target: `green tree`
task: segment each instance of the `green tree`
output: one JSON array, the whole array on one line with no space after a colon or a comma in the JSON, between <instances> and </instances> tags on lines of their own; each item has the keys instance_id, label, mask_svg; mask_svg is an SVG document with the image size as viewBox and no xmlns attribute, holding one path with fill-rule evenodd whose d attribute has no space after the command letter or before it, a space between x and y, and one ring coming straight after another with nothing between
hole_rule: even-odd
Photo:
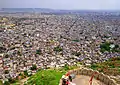
<instances>
[{"instance_id":1,"label":"green tree","mask_svg":"<svg viewBox=\"0 0 120 85\"><path fill-rule=\"evenodd\" d=\"M26 69L24 72L25 77L26 76L28 76L28 73Z\"/></svg>"},{"instance_id":2,"label":"green tree","mask_svg":"<svg viewBox=\"0 0 120 85\"><path fill-rule=\"evenodd\" d=\"M4 84L5 85L10 85L10 82L9 81L5 81Z\"/></svg>"},{"instance_id":3,"label":"green tree","mask_svg":"<svg viewBox=\"0 0 120 85\"><path fill-rule=\"evenodd\" d=\"M111 50L110 45L112 43L106 42L104 44L103 42L100 46L100 47L103 52L106 51L110 52L110 48Z\"/></svg>"},{"instance_id":4,"label":"green tree","mask_svg":"<svg viewBox=\"0 0 120 85\"><path fill-rule=\"evenodd\" d=\"M4 73L7 74L9 73L9 70L5 70Z\"/></svg>"},{"instance_id":5,"label":"green tree","mask_svg":"<svg viewBox=\"0 0 120 85\"><path fill-rule=\"evenodd\" d=\"M10 78L8 79L10 83L15 83L17 81L14 79Z\"/></svg>"},{"instance_id":6,"label":"green tree","mask_svg":"<svg viewBox=\"0 0 120 85\"><path fill-rule=\"evenodd\" d=\"M63 51L63 49L59 46L58 46L54 48L54 51L59 52Z\"/></svg>"},{"instance_id":7,"label":"green tree","mask_svg":"<svg viewBox=\"0 0 120 85\"><path fill-rule=\"evenodd\" d=\"M41 50L39 48L37 51L36 49L36 54L40 54L39 55L41 54Z\"/></svg>"},{"instance_id":8,"label":"green tree","mask_svg":"<svg viewBox=\"0 0 120 85\"><path fill-rule=\"evenodd\" d=\"M120 52L120 50L119 45L115 45L116 46L112 48L109 46L113 45L114 45L114 44L110 42L105 42L100 45L100 50L103 54L105 51L110 52Z\"/></svg>"},{"instance_id":9,"label":"green tree","mask_svg":"<svg viewBox=\"0 0 120 85\"><path fill-rule=\"evenodd\" d=\"M37 67L34 63L31 68L31 70L37 70Z\"/></svg>"}]
</instances>

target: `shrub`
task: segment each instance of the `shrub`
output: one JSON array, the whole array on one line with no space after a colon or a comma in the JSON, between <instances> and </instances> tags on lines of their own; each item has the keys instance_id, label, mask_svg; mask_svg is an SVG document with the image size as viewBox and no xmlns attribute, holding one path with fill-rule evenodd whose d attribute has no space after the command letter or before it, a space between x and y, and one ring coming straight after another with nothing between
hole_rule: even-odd
<instances>
[{"instance_id":1,"label":"shrub","mask_svg":"<svg viewBox=\"0 0 120 85\"><path fill-rule=\"evenodd\" d=\"M63 51L63 49L59 46L58 46L54 48L54 51L59 52Z\"/></svg>"},{"instance_id":2,"label":"shrub","mask_svg":"<svg viewBox=\"0 0 120 85\"><path fill-rule=\"evenodd\" d=\"M92 66L91 64L91 68L95 70L97 69L98 65L97 64L93 64Z\"/></svg>"},{"instance_id":3,"label":"shrub","mask_svg":"<svg viewBox=\"0 0 120 85\"><path fill-rule=\"evenodd\" d=\"M25 77L26 76L28 76L28 73L26 69L24 72Z\"/></svg>"},{"instance_id":4,"label":"shrub","mask_svg":"<svg viewBox=\"0 0 120 85\"><path fill-rule=\"evenodd\" d=\"M109 66L111 68L115 68L114 64L110 63Z\"/></svg>"},{"instance_id":5,"label":"shrub","mask_svg":"<svg viewBox=\"0 0 120 85\"><path fill-rule=\"evenodd\" d=\"M10 85L10 82L9 81L5 81L3 85Z\"/></svg>"},{"instance_id":6,"label":"shrub","mask_svg":"<svg viewBox=\"0 0 120 85\"><path fill-rule=\"evenodd\" d=\"M69 67L66 63L64 67L63 66L64 70L68 71L66 70L69 70Z\"/></svg>"},{"instance_id":7,"label":"shrub","mask_svg":"<svg viewBox=\"0 0 120 85\"><path fill-rule=\"evenodd\" d=\"M41 50L39 48L37 51L36 49L36 54L40 54L39 55L41 54Z\"/></svg>"},{"instance_id":8,"label":"shrub","mask_svg":"<svg viewBox=\"0 0 120 85\"><path fill-rule=\"evenodd\" d=\"M5 70L4 73L7 74L9 73L9 70Z\"/></svg>"},{"instance_id":9,"label":"shrub","mask_svg":"<svg viewBox=\"0 0 120 85\"><path fill-rule=\"evenodd\" d=\"M79 56L82 54L79 52L73 52L72 55Z\"/></svg>"},{"instance_id":10,"label":"shrub","mask_svg":"<svg viewBox=\"0 0 120 85\"><path fill-rule=\"evenodd\" d=\"M10 78L8 79L10 83L15 83L17 81L14 79Z\"/></svg>"},{"instance_id":11,"label":"shrub","mask_svg":"<svg viewBox=\"0 0 120 85\"><path fill-rule=\"evenodd\" d=\"M106 42L104 44L103 42L100 46L101 50L101 52L105 52L106 51L110 52L110 44L112 43Z\"/></svg>"},{"instance_id":12,"label":"shrub","mask_svg":"<svg viewBox=\"0 0 120 85\"><path fill-rule=\"evenodd\" d=\"M37 70L37 67L34 63L30 69L33 70Z\"/></svg>"}]
</instances>

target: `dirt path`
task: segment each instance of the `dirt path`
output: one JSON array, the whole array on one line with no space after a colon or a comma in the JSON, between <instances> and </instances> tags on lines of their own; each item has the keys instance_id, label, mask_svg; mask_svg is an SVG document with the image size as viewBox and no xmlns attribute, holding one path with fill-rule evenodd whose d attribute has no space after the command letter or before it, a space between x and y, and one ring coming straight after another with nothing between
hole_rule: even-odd
<instances>
[{"instance_id":1,"label":"dirt path","mask_svg":"<svg viewBox=\"0 0 120 85\"><path fill-rule=\"evenodd\" d=\"M90 78L91 77L87 76L79 75L81 76L75 76L77 77L73 80L73 84L74 83L77 85L90 85L89 82ZM93 79L93 81L92 85L106 85L104 84L99 81L95 79Z\"/></svg>"}]
</instances>

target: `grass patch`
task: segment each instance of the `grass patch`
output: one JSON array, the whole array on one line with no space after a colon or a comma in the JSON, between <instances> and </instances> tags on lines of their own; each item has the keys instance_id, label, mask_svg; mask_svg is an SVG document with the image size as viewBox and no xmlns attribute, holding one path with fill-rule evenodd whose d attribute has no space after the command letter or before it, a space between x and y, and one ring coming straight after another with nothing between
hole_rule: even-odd
<instances>
[{"instance_id":1,"label":"grass patch","mask_svg":"<svg viewBox=\"0 0 120 85\"><path fill-rule=\"evenodd\" d=\"M59 81L61 77L65 72L62 72L58 70L42 70L36 73L36 74L29 78L26 85L35 85L33 84L38 85L58 85L59 83Z\"/></svg>"},{"instance_id":2,"label":"grass patch","mask_svg":"<svg viewBox=\"0 0 120 85\"><path fill-rule=\"evenodd\" d=\"M58 85L60 80L62 76L63 75L67 72L69 71L67 70L71 70L79 67L75 66L70 66L66 65L62 68L58 69L52 69L42 70L38 71L35 75L31 76L25 84L26 85Z\"/></svg>"}]
</instances>

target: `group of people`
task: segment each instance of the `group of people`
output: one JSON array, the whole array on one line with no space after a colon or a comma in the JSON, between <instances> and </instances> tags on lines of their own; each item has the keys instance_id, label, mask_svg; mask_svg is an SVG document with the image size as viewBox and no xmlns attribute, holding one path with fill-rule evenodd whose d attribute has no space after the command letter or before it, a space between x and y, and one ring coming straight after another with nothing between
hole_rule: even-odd
<instances>
[{"instance_id":1,"label":"group of people","mask_svg":"<svg viewBox=\"0 0 120 85\"><path fill-rule=\"evenodd\" d=\"M70 74L68 71L68 73L62 76L62 85L77 85L71 81L73 80L71 79L75 78L75 75L74 74Z\"/></svg>"}]
</instances>

